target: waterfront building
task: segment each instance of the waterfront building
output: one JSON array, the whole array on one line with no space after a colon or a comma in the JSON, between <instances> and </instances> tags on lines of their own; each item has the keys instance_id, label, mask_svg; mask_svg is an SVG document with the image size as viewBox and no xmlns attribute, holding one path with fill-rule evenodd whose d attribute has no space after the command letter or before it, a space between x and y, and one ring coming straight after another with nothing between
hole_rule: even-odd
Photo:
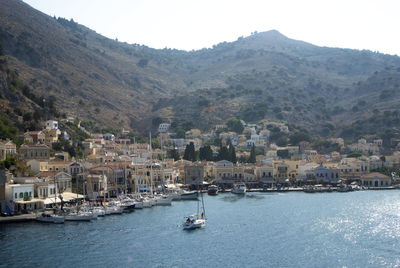
<instances>
[{"instance_id":1,"label":"waterfront building","mask_svg":"<svg viewBox=\"0 0 400 268\"><path fill-rule=\"evenodd\" d=\"M362 159L352 158L344 158L338 166L340 170L340 175L342 179L349 180L358 179L363 175L369 173L369 168L368 161L360 160Z\"/></svg>"},{"instance_id":2,"label":"waterfront building","mask_svg":"<svg viewBox=\"0 0 400 268\"><path fill-rule=\"evenodd\" d=\"M269 188L274 187L275 183L274 175L275 171L272 161L271 163L267 163L260 166L257 166L255 171L256 173L257 179L260 184L265 185Z\"/></svg>"},{"instance_id":3,"label":"waterfront building","mask_svg":"<svg viewBox=\"0 0 400 268\"><path fill-rule=\"evenodd\" d=\"M315 169L314 172L313 176L314 175L317 182L318 183L322 183L327 184L325 183L334 184L338 184L340 181L340 169L331 167L325 167L321 165Z\"/></svg>"},{"instance_id":4,"label":"waterfront building","mask_svg":"<svg viewBox=\"0 0 400 268\"><path fill-rule=\"evenodd\" d=\"M284 161L276 161L274 162L274 166L275 172L274 170L275 182L278 184L284 184L289 182L289 165Z\"/></svg>"},{"instance_id":5,"label":"waterfront building","mask_svg":"<svg viewBox=\"0 0 400 268\"><path fill-rule=\"evenodd\" d=\"M184 168L184 184L193 185L202 185L205 177L205 168L204 164L200 163L190 163L192 164L185 165Z\"/></svg>"},{"instance_id":6,"label":"waterfront building","mask_svg":"<svg viewBox=\"0 0 400 268\"><path fill-rule=\"evenodd\" d=\"M16 212L31 211L43 208L43 201L38 199L34 199L34 184L6 184L6 205L8 209L15 213Z\"/></svg>"},{"instance_id":7,"label":"waterfront building","mask_svg":"<svg viewBox=\"0 0 400 268\"><path fill-rule=\"evenodd\" d=\"M46 181L41 181L36 183L35 184L35 196L36 196L40 199L45 199L49 197L50 196L54 197L55 191L55 186L54 182Z\"/></svg>"},{"instance_id":8,"label":"waterfront building","mask_svg":"<svg viewBox=\"0 0 400 268\"><path fill-rule=\"evenodd\" d=\"M255 182L254 168L251 172L248 167L240 165L235 165L231 162L226 160L222 160L217 162L214 164L214 169L215 183L229 184L227 185L232 184L236 182L242 182L246 180L246 174L247 176L247 180L250 182Z\"/></svg>"},{"instance_id":9,"label":"waterfront building","mask_svg":"<svg viewBox=\"0 0 400 268\"><path fill-rule=\"evenodd\" d=\"M301 163L299 166L298 176L298 180L305 182L305 181L310 180L311 180L314 174L314 170L321 165L315 162L304 162L306 163Z\"/></svg>"},{"instance_id":10,"label":"waterfront building","mask_svg":"<svg viewBox=\"0 0 400 268\"><path fill-rule=\"evenodd\" d=\"M388 176L377 172L373 172L371 173L362 175L360 181L361 179L361 184L362 186L371 187L387 187L391 185L391 177Z\"/></svg>"}]
</instances>

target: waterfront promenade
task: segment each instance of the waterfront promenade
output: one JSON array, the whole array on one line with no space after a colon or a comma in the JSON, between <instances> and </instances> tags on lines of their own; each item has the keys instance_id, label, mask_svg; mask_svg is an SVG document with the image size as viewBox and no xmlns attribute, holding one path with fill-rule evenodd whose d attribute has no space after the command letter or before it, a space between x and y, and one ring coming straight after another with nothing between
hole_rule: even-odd
<instances>
[{"instance_id":1,"label":"waterfront promenade","mask_svg":"<svg viewBox=\"0 0 400 268\"><path fill-rule=\"evenodd\" d=\"M28 213L30 214L14 215L15 216L0 217L0 224L13 223L18 222L22 222L35 221L37 215L34 213Z\"/></svg>"}]
</instances>

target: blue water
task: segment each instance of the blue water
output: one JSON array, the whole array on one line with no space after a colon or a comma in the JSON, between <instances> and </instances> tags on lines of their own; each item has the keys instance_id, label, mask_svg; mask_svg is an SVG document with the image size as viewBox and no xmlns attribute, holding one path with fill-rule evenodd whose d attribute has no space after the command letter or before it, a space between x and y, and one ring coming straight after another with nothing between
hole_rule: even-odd
<instances>
[{"instance_id":1,"label":"blue water","mask_svg":"<svg viewBox=\"0 0 400 268\"><path fill-rule=\"evenodd\" d=\"M0 226L0 266L7 267L202 267L379 267L391 267L400 266L400 190L391 191L366 191L346 193L307 194L303 193L247 193L245 198L228 193L205 197L207 224L205 228L192 231L183 231L180 225L185 216L196 211L198 204L194 201L173 202L172 207L156 207L135 211L135 213L105 217L90 223L67 223L63 225L57 225L33 223L22 223Z\"/></svg>"}]
</instances>

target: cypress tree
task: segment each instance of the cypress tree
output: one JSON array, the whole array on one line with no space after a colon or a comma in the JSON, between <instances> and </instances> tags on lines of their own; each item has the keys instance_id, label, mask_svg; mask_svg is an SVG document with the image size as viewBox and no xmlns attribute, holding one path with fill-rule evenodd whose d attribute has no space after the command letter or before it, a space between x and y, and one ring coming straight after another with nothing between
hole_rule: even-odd
<instances>
[{"instance_id":1,"label":"cypress tree","mask_svg":"<svg viewBox=\"0 0 400 268\"><path fill-rule=\"evenodd\" d=\"M231 143L229 146L229 152L230 158L229 160L234 163L238 162L237 161L237 159L235 149L233 145Z\"/></svg>"},{"instance_id":2,"label":"cypress tree","mask_svg":"<svg viewBox=\"0 0 400 268\"><path fill-rule=\"evenodd\" d=\"M255 150L255 146L254 143L251 149L249 160L249 163L256 163L256 157Z\"/></svg>"}]
</instances>

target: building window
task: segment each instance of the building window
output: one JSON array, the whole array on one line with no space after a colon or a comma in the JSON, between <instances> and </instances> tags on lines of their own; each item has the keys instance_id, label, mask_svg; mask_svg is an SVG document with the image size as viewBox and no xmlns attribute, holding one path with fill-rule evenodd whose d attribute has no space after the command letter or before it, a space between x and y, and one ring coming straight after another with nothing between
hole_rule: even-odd
<instances>
[{"instance_id":1,"label":"building window","mask_svg":"<svg viewBox=\"0 0 400 268\"><path fill-rule=\"evenodd\" d=\"M16 192L15 194L15 199L19 198L18 197L18 194Z\"/></svg>"},{"instance_id":2,"label":"building window","mask_svg":"<svg viewBox=\"0 0 400 268\"><path fill-rule=\"evenodd\" d=\"M23 198L23 193L21 193L23 192L19 193L19 198Z\"/></svg>"}]
</instances>

